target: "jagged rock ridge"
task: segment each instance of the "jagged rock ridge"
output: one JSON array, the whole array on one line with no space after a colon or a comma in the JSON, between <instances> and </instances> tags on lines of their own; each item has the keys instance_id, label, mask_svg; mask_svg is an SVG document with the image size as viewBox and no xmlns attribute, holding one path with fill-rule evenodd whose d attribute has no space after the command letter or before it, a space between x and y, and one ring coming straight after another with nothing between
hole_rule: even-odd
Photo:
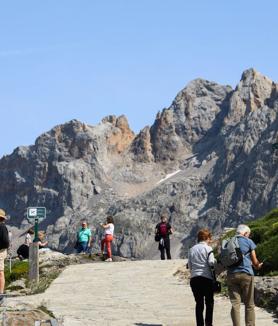
<instances>
[{"instance_id":1,"label":"jagged rock ridge","mask_svg":"<svg viewBox=\"0 0 278 326\"><path fill-rule=\"evenodd\" d=\"M153 125L145 127L137 136L132 132L125 117L108 116L98 126L91 126L74 120L54 128L38 138L33 146L17 148L11 155L3 157L0 161L0 205L8 210L12 217L11 224L23 228L26 223L24 213L27 206L47 206L48 218L41 224L47 231L51 245L55 249L70 251L74 241L76 229L80 219L87 218L94 228L96 248L101 235L97 225L108 212L115 216L117 239L114 250L124 256L151 257L150 246L153 241L153 228L161 211L167 211L176 231L176 239L182 240L192 236L199 226L210 226L216 233L226 226L232 226L242 220L254 218L278 205L277 162L271 146L277 138L278 85L251 68L243 73L240 83L234 90L230 87L199 79L193 81L177 95L171 106L158 113Z\"/></svg>"}]
</instances>

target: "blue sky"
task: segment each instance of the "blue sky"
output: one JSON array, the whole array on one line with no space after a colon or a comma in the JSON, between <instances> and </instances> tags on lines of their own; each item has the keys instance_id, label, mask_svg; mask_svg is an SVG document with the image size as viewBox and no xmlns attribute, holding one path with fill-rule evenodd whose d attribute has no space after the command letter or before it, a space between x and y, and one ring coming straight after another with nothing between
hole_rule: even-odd
<instances>
[{"instance_id":1,"label":"blue sky","mask_svg":"<svg viewBox=\"0 0 278 326\"><path fill-rule=\"evenodd\" d=\"M68 0L29 1L15 0L0 3L0 106L2 134L0 146L0 156L11 153L16 146L33 144L39 135L57 125L75 118L92 125L99 123L102 118L109 114L126 115L133 130L137 132L145 126L152 124L158 111L169 106L176 95L191 80L199 77L225 84L236 85L245 69L253 67L274 80L278 80L277 52L278 48L277 17L278 1L250 1L196 0L192 1L178 0L109 0L105 1L87 0L78 1Z\"/></svg>"}]
</instances>

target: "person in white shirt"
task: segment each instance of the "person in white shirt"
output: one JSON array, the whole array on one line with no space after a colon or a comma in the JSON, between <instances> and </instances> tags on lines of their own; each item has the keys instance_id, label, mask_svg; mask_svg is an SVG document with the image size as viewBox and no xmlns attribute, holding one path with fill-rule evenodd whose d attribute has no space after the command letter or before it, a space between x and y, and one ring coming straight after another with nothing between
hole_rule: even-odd
<instances>
[{"instance_id":1,"label":"person in white shirt","mask_svg":"<svg viewBox=\"0 0 278 326\"><path fill-rule=\"evenodd\" d=\"M28 246L30 245L31 242L32 244L32 237L34 234L34 232L32 228L28 230L25 237L24 244Z\"/></svg>"},{"instance_id":2,"label":"person in white shirt","mask_svg":"<svg viewBox=\"0 0 278 326\"><path fill-rule=\"evenodd\" d=\"M191 275L190 284L196 303L195 311L197 326L213 326L213 308L214 304L213 291L213 277L211 271L210 266L214 266L215 262L213 251L209 244L211 242L212 236L209 230L203 229L199 231L197 236L198 240L198 244L195 245L190 249L188 257L188 268L190 269ZM206 304L205 325L204 322L203 314L204 308L204 299Z\"/></svg>"},{"instance_id":3,"label":"person in white shirt","mask_svg":"<svg viewBox=\"0 0 278 326\"><path fill-rule=\"evenodd\" d=\"M114 224L113 217L108 215L106 224L100 224L104 229L104 237L101 242L101 251L103 256L104 249L104 245L106 246L108 258L106 260L107 262L111 262L112 261L111 242L113 241L114 229Z\"/></svg>"}]
</instances>

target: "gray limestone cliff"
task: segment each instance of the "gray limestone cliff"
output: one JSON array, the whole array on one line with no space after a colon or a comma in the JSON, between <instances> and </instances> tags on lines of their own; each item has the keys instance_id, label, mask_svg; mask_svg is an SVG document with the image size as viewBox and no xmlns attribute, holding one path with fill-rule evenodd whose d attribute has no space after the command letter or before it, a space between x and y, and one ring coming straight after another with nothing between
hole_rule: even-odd
<instances>
[{"instance_id":1,"label":"gray limestone cliff","mask_svg":"<svg viewBox=\"0 0 278 326\"><path fill-rule=\"evenodd\" d=\"M101 232L98 225L108 213L114 216L116 224L116 239L113 252L126 257L153 257L153 231L162 211L167 212L175 230L174 245L179 249L193 239L197 228L208 225L215 232L220 232L224 227L234 226L241 221L255 218L278 205L278 192L277 155L271 146L278 138L278 85L252 68L243 73L241 80L235 89L200 79L194 80L177 95L170 107L158 113L153 125L145 127L136 135L131 130L125 117L107 116L100 124L93 126L74 120L58 126L40 136L32 146L16 148L12 154L0 159L0 206L7 210L12 217L9 224L21 230L27 228L26 211L27 206L46 206L47 218L40 224L47 232L51 247L65 252L71 252L75 239L75 235L81 219L87 218L93 231L95 251L98 249Z\"/></svg>"}]
</instances>

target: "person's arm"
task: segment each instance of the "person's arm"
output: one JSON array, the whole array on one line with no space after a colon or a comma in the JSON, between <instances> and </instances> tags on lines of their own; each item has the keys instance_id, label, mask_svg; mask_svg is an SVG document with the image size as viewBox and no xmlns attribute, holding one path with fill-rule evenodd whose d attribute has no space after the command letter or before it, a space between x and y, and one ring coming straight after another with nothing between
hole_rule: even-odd
<instances>
[{"instance_id":1,"label":"person's arm","mask_svg":"<svg viewBox=\"0 0 278 326\"><path fill-rule=\"evenodd\" d=\"M91 244L92 240L92 236L90 228L88 231L88 247L91 247L92 243Z\"/></svg>"},{"instance_id":2,"label":"person's arm","mask_svg":"<svg viewBox=\"0 0 278 326\"><path fill-rule=\"evenodd\" d=\"M169 234L173 234L173 232L174 232L172 227L171 224L169 224L168 231Z\"/></svg>"},{"instance_id":3,"label":"person's arm","mask_svg":"<svg viewBox=\"0 0 278 326\"><path fill-rule=\"evenodd\" d=\"M109 228L110 227L109 224L102 224L100 223L101 226L105 229Z\"/></svg>"},{"instance_id":4,"label":"person's arm","mask_svg":"<svg viewBox=\"0 0 278 326\"><path fill-rule=\"evenodd\" d=\"M216 259L214 258L214 254L212 250L212 247L208 257L208 264L213 267L214 267L214 266L216 263Z\"/></svg>"},{"instance_id":5,"label":"person's arm","mask_svg":"<svg viewBox=\"0 0 278 326\"><path fill-rule=\"evenodd\" d=\"M43 242L41 241L38 242L39 246L44 247L48 245L48 241Z\"/></svg>"},{"instance_id":6,"label":"person's arm","mask_svg":"<svg viewBox=\"0 0 278 326\"><path fill-rule=\"evenodd\" d=\"M158 225L156 225L155 230L155 234L158 234L159 232Z\"/></svg>"},{"instance_id":7,"label":"person's arm","mask_svg":"<svg viewBox=\"0 0 278 326\"><path fill-rule=\"evenodd\" d=\"M255 269L260 269L262 267L263 263L260 263L257 258L256 255L256 254L255 250L252 250L250 254L251 260L252 261L252 265L253 265Z\"/></svg>"}]
</instances>

